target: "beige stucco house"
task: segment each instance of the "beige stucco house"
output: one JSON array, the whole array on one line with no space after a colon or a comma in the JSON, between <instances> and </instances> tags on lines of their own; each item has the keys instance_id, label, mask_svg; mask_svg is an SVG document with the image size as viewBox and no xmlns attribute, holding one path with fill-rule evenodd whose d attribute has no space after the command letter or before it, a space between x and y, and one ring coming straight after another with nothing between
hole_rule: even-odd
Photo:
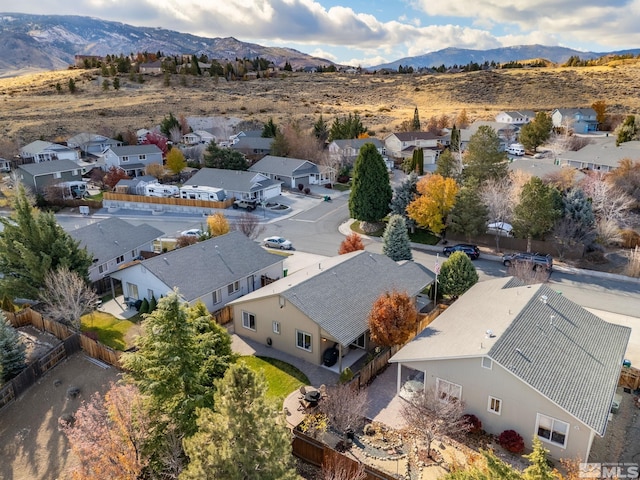
<instances>
[{"instance_id":1,"label":"beige stucco house","mask_svg":"<svg viewBox=\"0 0 640 480\"><path fill-rule=\"evenodd\" d=\"M544 285L524 285L511 277L477 283L389 361L398 365L397 389L401 391L408 369L419 370L425 388L434 389L440 396L461 399L464 403L466 412L477 416L487 432L499 435L503 430L512 429L524 437L526 448L531 448L532 438L537 435L554 458L588 459L594 436L604 436L630 333L629 328L606 322Z\"/></svg>"},{"instance_id":2,"label":"beige stucco house","mask_svg":"<svg viewBox=\"0 0 640 480\"><path fill-rule=\"evenodd\" d=\"M369 345L367 318L374 302L383 292L395 290L407 293L414 298L433 281L433 274L415 262L395 262L386 256L362 251L358 251L326 259L229 303L233 306L235 333L318 365L322 363L322 356L326 349L335 347L339 350L338 371L342 371L342 357L350 350L366 350Z\"/></svg>"}]
</instances>

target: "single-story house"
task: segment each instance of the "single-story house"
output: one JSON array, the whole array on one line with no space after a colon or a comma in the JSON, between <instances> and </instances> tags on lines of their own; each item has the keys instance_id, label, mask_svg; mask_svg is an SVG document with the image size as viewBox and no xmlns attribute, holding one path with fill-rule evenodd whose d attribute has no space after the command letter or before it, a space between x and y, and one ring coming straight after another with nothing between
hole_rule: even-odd
<instances>
[{"instance_id":1,"label":"single-story house","mask_svg":"<svg viewBox=\"0 0 640 480\"><path fill-rule=\"evenodd\" d=\"M520 126L521 125L488 121L476 121L467 128L470 134L469 138L476 133L481 126L487 126L491 128L495 131L501 142L500 148L504 150L512 143L516 142L518 134L520 130ZM464 130L461 129L461 135Z\"/></svg>"},{"instance_id":2,"label":"single-story house","mask_svg":"<svg viewBox=\"0 0 640 480\"><path fill-rule=\"evenodd\" d=\"M32 162L36 163L55 160L68 160L76 162L80 159L80 153L78 150L59 144L47 141L37 140L19 149L19 155L24 162Z\"/></svg>"},{"instance_id":3,"label":"single-story house","mask_svg":"<svg viewBox=\"0 0 640 480\"><path fill-rule=\"evenodd\" d=\"M353 164L359 154L361 148L364 144L369 143L373 144L382 156L386 156L385 144L377 138L362 138L360 139L346 139L334 140L327 146L329 155L333 162L340 164Z\"/></svg>"},{"instance_id":4,"label":"single-story house","mask_svg":"<svg viewBox=\"0 0 640 480\"><path fill-rule=\"evenodd\" d=\"M245 199L263 201L281 194L281 181L271 179L264 175L255 172L212 168L202 168L189 179L184 185L189 186L204 186L223 189L227 198L234 197L237 199Z\"/></svg>"},{"instance_id":5,"label":"single-story house","mask_svg":"<svg viewBox=\"0 0 640 480\"><path fill-rule=\"evenodd\" d=\"M11 161L8 160L3 158L0 158L0 172L10 172L11 170Z\"/></svg>"},{"instance_id":6,"label":"single-story house","mask_svg":"<svg viewBox=\"0 0 640 480\"><path fill-rule=\"evenodd\" d=\"M241 136L236 138L231 146L231 148L245 155L268 155L271 151L271 145L274 139L272 138L268 138L249 136Z\"/></svg>"},{"instance_id":7,"label":"single-story house","mask_svg":"<svg viewBox=\"0 0 640 480\"><path fill-rule=\"evenodd\" d=\"M151 131L143 128L136 131L137 141L138 144L143 144L146 139L148 134L153 133L155 133Z\"/></svg>"},{"instance_id":8,"label":"single-story house","mask_svg":"<svg viewBox=\"0 0 640 480\"><path fill-rule=\"evenodd\" d=\"M607 137L607 141L587 145L577 151L566 151L558 155L559 163L564 166L568 166L580 169L588 169L596 171L608 172L617 168L621 160L626 159L630 159L634 161L640 161L640 141L636 140L622 143L616 147L615 137Z\"/></svg>"},{"instance_id":9,"label":"single-story house","mask_svg":"<svg viewBox=\"0 0 640 480\"><path fill-rule=\"evenodd\" d=\"M298 184L309 185L323 185L334 182L335 172L333 168L320 166L307 160L292 158L267 155L248 169L251 172L259 173L269 178L278 181L282 181L288 188L296 189Z\"/></svg>"},{"instance_id":10,"label":"single-story house","mask_svg":"<svg viewBox=\"0 0 640 480\"><path fill-rule=\"evenodd\" d=\"M120 141L109 138L102 135L89 133L86 132L75 135L67 140L67 146L73 148L78 149L85 154L89 154L98 155L105 151L108 147L119 147L124 144Z\"/></svg>"},{"instance_id":11,"label":"single-story house","mask_svg":"<svg viewBox=\"0 0 640 480\"><path fill-rule=\"evenodd\" d=\"M114 166L125 171L129 177L143 176L146 166L155 163L163 166L163 160L162 151L154 144L139 145L115 147L110 147L104 152L102 156L104 160L103 167L105 171Z\"/></svg>"},{"instance_id":12,"label":"single-story house","mask_svg":"<svg viewBox=\"0 0 640 480\"><path fill-rule=\"evenodd\" d=\"M135 226L117 217L111 217L104 220L70 231L69 235L75 240L79 242L81 247L85 247L93 256L93 262L89 269L89 275L91 282L96 282L106 277L127 263L139 258L142 252L153 252L153 241L164 235L162 231L147 224Z\"/></svg>"},{"instance_id":13,"label":"single-story house","mask_svg":"<svg viewBox=\"0 0 640 480\"><path fill-rule=\"evenodd\" d=\"M397 390L402 391L403 367L420 372L426 389L432 389L444 399L456 399L464 402L465 412L477 416L488 433L498 435L505 430L514 430L522 436L527 448L531 448L533 436L538 436L553 458L588 459L594 437L605 434L631 329L604 321L544 284L526 285L511 276L477 283L389 360L397 366Z\"/></svg>"},{"instance_id":14,"label":"single-story house","mask_svg":"<svg viewBox=\"0 0 640 480\"><path fill-rule=\"evenodd\" d=\"M551 117L554 128L568 128L576 133L584 133L597 131L598 127L597 114L593 108L572 108L568 109L556 109L552 112Z\"/></svg>"},{"instance_id":15,"label":"single-story house","mask_svg":"<svg viewBox=\"0 0 640 480\"><path fill-rule=\"evenodd\" d=\"M518 125L519 127L532 121L535 117L535 112L530 110L522 110L518 111L502 111L497 114L494 120L499 123Z\"/></svg>"},{"instance_id":16,"label":"single-story house","mask_svg":"<svg viewBox=\"0 0 640 480\"><path fill-rule=\"evenodd\" d=\"M389 134L384 140L384 146L387 152L391 157L398 158L403 158L403 151L409 148L412 153L415 147L426 149L437 150L442 144L441 137L430 132L424 131L415 131L413 132L399 132Z\"/></svg>"},{"instance_id":17,"label":"single-story house","mask_svg":"<svg viewBox=\"0 0 640 480\"><path fill-rule=\"evenodd\" d=\"M58 183L70 181L81 181L83 172L81 167L76 163L70 160L52 160L50 161L43 161L39 163L34 163L24 164L17 167L17 172L21 181L27 186L38 192L42 192L45 187Z\"/></svg>"},{"instance_id":18,"label":"single-story house","mask_svg":"<svg viewBox=\"0 0 640 480\"><path fill-rule=\"evenodd\" d=\"M141 175L143 176L136 177L129 179L123 179L119 180L114 189L115 192L133 195L145 195L145 187L150 184L158 183L158 179L150 175Z\"/></svg>"},{"instance_id":19,"label":"single-story house","mask_svg":"<svg viewBox=\"0 0 640 480\"><path fill-rule=\"evenodd\" d=\"M240 232L233 231L226 234L167 252L161 255L138 262L111 274L112 278L122 281L124 295L132 299L158 299L177 287L182 298L191 305L201 300L210 312L219 310L230 301L252 292L283 276L283 257L269 252Z\"/></svg>"},{"instance_id":20,"label":"single-story house","mask_svg":"<svg viewBox=\"0 0 640 480\"><path fill-rule=\"evenodd\" d=\"M186 134L182 138L184 143L187 145L208 144L212 142L216 144L216 137L212 133L205 130L196 130Z\"/></svg>"},{"instance_id":21,"label":"single-story house","mask_svg":"<svg viewBox=\"0 0 640 480\"><path fill-rule=\"evenodd\" d=\"M159 60L153 62L141 63L139 66L139 72L142 74L148 74L157 75L162 73L162 62Z\"/></svg>"},{"instance_id":22,"label":"single-story house","mask_svg":"<svg viewBox=\"0 0 640 480\"><path fill-rule=\"evenodd\" d=\"M395 262L385 255L374 254L362 250L322 260L318 263L293 273L271 284L266 288L254 292L230 303L233 307L235 333L267 345L317 365L322 364L323 354L329 347L339 349L339 371L342 371L342 356L353 349L363 352L369 348L368 316L376 299L385 292L394 290L406 293L414 299L427 286L433 282L434 275L419 264L409 261Z\"/></svg>"}]
</instances>

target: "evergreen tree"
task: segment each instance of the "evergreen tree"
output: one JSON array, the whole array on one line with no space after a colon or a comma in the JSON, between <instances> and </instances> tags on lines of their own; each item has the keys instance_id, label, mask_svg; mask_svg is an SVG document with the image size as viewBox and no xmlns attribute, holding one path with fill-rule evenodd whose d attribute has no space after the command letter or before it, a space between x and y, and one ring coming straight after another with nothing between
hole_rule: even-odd
<instances>
[{"instance_id":1,"label":"evergreen tree","mask_svg":"<svg viewBox=\"0 0 640 480\"><path fill-rule=\"evenodd\" d=\"M477 282L479 278L476 269L466 253L462 252L454 252L442 265L438 279L441 295L456 298L463 294Z\"/></svg>"},{"instance_id":2,"label":"evergreen tree","mask_svg":"<svg viewBox=\"0 0 640 480\"><path fill-rule=\"evenodd\" d=\"M349 199L349 210L352 218L365 222L377 222L387 215L390 202L392 198L392 191L386 166L382 157L373 143L365 143L361 148L353 170L352 186Z\"/></svg>"},{"instance_id":3,"label":"evergreen tree","mask_svg":"<svg viewBox=\"0 0 640 480\"><path fill-rule=\"evenodd\" d=\"M247 170L249 166L245 157L239 152L229 148L220 148L215 143L211 142L208 146L204 154L204 163L206 167L234 170Z\"/></svg>"},{"instance_id":4,"label":"evergreen tree","mask_svg":"<svg viewBox=\"0 0 640 480\"><path fill-rule=\"evenodd\" d=\"M459 164L451 150L447 149L442 152L439 156L437 162L435 173L440 175L446 178L451 178L457 181L459 174Z\"/></svg>"},{"instance_id":5,"label":"evergreen tree","mask_svg":"<svg viewBox=\"0 0 640 480\"><path fill-rule=\"evenodd\" d=\"M455 204L449 215L449 229L453 232L461 234L465 236L469 243L472 237L485 233L488 220L488 212L487 208L482 202L477 188L466 186L461 188L457 195Z\"/></svg>"},{"instance_id":6,"label":"evergreen tree","mask_svg":"<svg viewBox=\"0 0 640 480\"><path fill-rule=\"evenodd\" d=\"M160 130L162 134L169 138L173 129L180 129L180 123L178 119L170 112L168 117L164 117L160 124Z\"/></svg>"},{"instance_id":7,"label":"evergreen tree","mask_svg":"<svg viewBox=\"0 0 640 480\"><path fill-rule=\"evenodd\" d=\"M261 137L266 138L275 138L279 130L278 128L273 121L274 120L270 117L268 121L263 125L263 129L261 135Z\"/></svg>"},{"instance_id":8,"label":"evergreen tree","mask_svg":"<svg viewBox=\"0 0 640 480\"><path fill-rule=\"evenodd\" d=\"M559 192L555 187L545 184L539 177L532 177L523 187L520 196L520 200L514 209L514 218L513 225L516 235L527 238L529 241L534 236L541 236L550 231L553 227L555 221L562 213L562 200ZM530 252L530 243L527 248Z\"/></svg>"},{"instance_id":9,"label":"evergreen tree","mask_svg":"<svg viewBox=\"0 0 640 480\"><path fill-rule=\"evenodd\" d=\"M68 82L68 86L69 92L73 94L74 93L76 92L76 84L74 79L72 78L70 78Z\"/></svg>"},{"instance_id":10,"label":"evergreen tree","mask_svg":"<svg viewBox=\"0 0 640 480\"><path fill-rule=\"evenodd\" d=\"M367 134L368 128L364 127L358 114L352 115L350 112L347 117L341 118L335 118L331 126L329 136L329 141L341 139L356 139L363 135Z\"/></svg>"},{"instance_id":11,"label":"evergreen tree","mask_svg":"<svg viewBox=\"0 0 640 480\"><path fill-rule=\"evenodd\" d=\"M409 204L416 198L418 192L417 187L418 177L416 173L412 171L401 184L395 187L391 203L390 203L389 207L392 214L400 215L404 217L406 226L411 229L415 228L415 221L409 218L406 209Z\"/></svg>"},{"instance_id":12,"label":"evergreen tree","mask_svg":"<svg viewBox=\"0 0 640 480\"><path fill-rule=\"evenodd\" d=\"M119 77L115 77L113 80L113 86L114 90L119 90L120 88L120 81Z\"/></svg>"},{"instance_id":13,"label":"evergreen tree","mask_svg":"<svg viewBox=\"0 0 640 480\"><path fill-rule=\"evenodd\" d=\"M408 260L413 259L411 250L410 241L404 217L400 215L391 215L383 235L383 244L382 253L395 261Z\"/></svg>"},{"instance_id":14,"label":"evergreen tree","mask_svg":"<svg viewBox=\"0 0 640 480\"><path fill-rule=\"evenodd\" d=\"M293 70L291 64L288 62L290 61L286 61L283 70L285 71L287 71L291 72Z\"/></svg>"},{"instance_id":15,"label":"evergreen tree","mask_svg":"<svg viewBox=\"0 0 640 480\"><path fill-rule=\"evenodd\" d=\"M421 126L420 123L419 114L417 106L416 105L414 112L413 120L412 123L411 128L412 126L413 131L420 131Z\"/></svg>"},{"instance_id":16,"label":"evergreen tree","mask_svg":"<svg viewBox=\"0 0 640 480\"><path fill-rule=\"evenodd\" d=\"M549 452L543 445L541 441L537 435L534 435L533 442L532 441L533 451L530 453L522 456L529 460L530 464L523 472L523 480L556 480L557 477L547 461L547 456Z\"/></svg>"},{"instance_id":17,"label":"evergreen tree","mask_svg":"<svg viewBox=\"0 0 640 480\"><path fill-rule=\"evenodd\" d=\"M479 127L476 133L472 135L468 144L465 157L466 165L464 172L465 181L472 181L479 185L490 179L498 180L504 178L508 172L507 153L501 150L500 145L501 141L494 129L484 125Z\"/></svg>"},{"instance_id":18,"label":"evergreen tree","mask_svg":"<svg viewBox=\"0 0 640 480\"><path fill-rule=\"evenodd\" d=\"M418 148L414 153L417 153L416 158L416 170L419 176L425 175L424 174L424 152L422 148Z\"/></svg>"},{"instance_id":19,"label":"evergreen tree","mask_svg":"<svg viewBox=\"0 0 640 480\"><path fill-rule=\"evenodd\" d=\"M623 143L636 139L640 129L640 125L636 124L636 119L634 115L628 115L625 119L622 125L617 129L616 146L618 146Z\"/></svg>"},{"instance_id":20,"label":"evergreen tree","mask_svg":"<svg viewBox=\"0 0 640 480\"><path fill-rule=\"evenodd\" d=\"M26 348L22 341L20 336L16 330L9 322L6 318L3 312L0 312L0 380L8 380L14 377L22 371L26 365Z\"/></svg>"},{"instance_id":21,"label":"evergreen tree","mask_svg":"<svg viewBox=\"0 0 640 480\"><path fill-rule=\"evenodd\" d=\"M322 115L320 116L313 126L314 136L324 145L329 137L329 133L327 124Z\"/></svg>"},{"instance_id":22,"label":"evergreen tree","mask_svg":"<svg viewBox=\"0 0 640 480\"><path fill-rule=\"evenodd\" d=\"M92 262L92 256L57 223L53 213L43 212L31 206L24 187L20 186L13 205L14 209L10 216L0 218L0 222L4 227L0 234L0 272L4 273L0 281L0 293L11 298L21 298L38 299L40 290L44 287L46 274L61 267L66 267L88 282L88 269Z\"/></svg>"},{"instance_id":23,"label":"evergreen tree","mask_svg":"<svg viewBox=\"0 0 640 480\"><path fill-rule=\"evenodd\" d=\"M564 217L571 219L580 228L576 233L578 238L583 239L593 234L596 222L591 200L586 195L582 189L578 188L572 188L563 199L563 211Z\"/></svg>"},{"instance_id":24,"label":"evergreen tree","mask_svg":"<svg viewBox=\"0 0 640 480\"><path fill-rule=\"evenodd\" d=\"M536 151L537 147L541 145L549 139L553 125L551 117L546 112L538 112L535 117L534 120L522 126L519 136L519 140L526 149Z\"/></svg>"},{"instance_id":25,"label":"evergreen tree","mask_svg":"<svg viewBox=\"0 0 640 480\"><path fill-rule=\"evenodd\" d=\"M456 126L455 124L454 124L451 131L450 144L450 149L455 152L459 152L460 150L460 131Z\"/></svg>"},{"instance_id":26,"label":"evergreen tree","mask_svg":"<svg viewBox=\"0 0 640 480\"><path fill-rule=\"evenodd\" d=\"M286 136L282 131L278 131L275 136L270 146L271 155L285 157L289 156L290 150L290 146Z\"/></svg>"},{"instance_id":27,"label":"evergreen tree","mask_svg":"<svg viewBox=\"0 0 640 480\"><path fill-rule=\"evenodd\" d=\"M191 65L191 73L192 75L201 76L202 74L197 56L194 54L193 56L192 54Z\"/></svg>"},{"instance_id":28,"label":"evergreen tree","mask_svg":"<svg viewBox=\"0 0 640 480\"><path fill-rule=\"evenodd\" d=\"M241 480L297 480L291 448L290 434L283 420L278 421L278 408L265 399L266 387L262 374L257 374L244 364L240 363L229 368L222 380L216 382L216 391L214 395L215 411L207 409L198 409L197 433L184 441L185 451L190 460L188 467L181 473L180 480L206 480L210 479Z\"/></svg>"}]
</instances>

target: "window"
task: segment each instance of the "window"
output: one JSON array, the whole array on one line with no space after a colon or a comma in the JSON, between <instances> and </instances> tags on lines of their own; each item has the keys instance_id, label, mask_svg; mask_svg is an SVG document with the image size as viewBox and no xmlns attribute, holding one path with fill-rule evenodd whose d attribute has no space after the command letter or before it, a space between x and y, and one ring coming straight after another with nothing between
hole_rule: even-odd
<instances>
[{"instance_id":1,"label":"window","mask_svg":"<svg viewBox=\"0 0 640 480\"><path fill-rule=\"evenodd\" d=\"M60 179L61 177L61 172L54 172L53 177L57 179Z\"/></svg>"},{"instance_id":2,"label":"window","mask_svg":"<svg viewBox=\"0 0 640 480\"><path fill-rule=\"evenodd\" d=\"M219 289L212 292L213 302L213 304L217 304L221 302L221 290Z\"/></svg>"},{"instance_id":3,"label":"window","mask_svg":"<svg viewBox=\"0 0 640 480\"><path fill-rule=\"evenodd\" d=\"M121 255L116 258L116 263L119 264L124 262L124 255Z\"/></svg>"},{"instance_id":4,"label":"window","mask_svg":"<svg viewBox=\"0 0 640 480\"><path fill-rule=\"evenodd\" d=\"M242 324L244 328L255 331L256 329L256 322L255 315L248 312L243 311L242 314Z\"/></svg>"},{"instance_id":5,"label":"window","mask_svg":"<svg viewBox=\"0 0 640 480\"><path fill-rule=\"evenodd\" d=\"M77 169L76 169L72 171L72 175L75 176L77 176L79 173Z\"/></svg>"},{"instance_id":6,"label":"window","mask_svg":"<svg viewBox=\"0 0 640 480\"><path fill-rule=\"evenodd\" d=\"M309 333L301 331L296 331L296 346L301 349L311 352L312 350L311 341L312 343L312 337Z\"/></svg>"},{"instance_id":7,"label":"window","mask_svg":"<svg viewBox=\"0 0 640 480\"><path fill-rule=\"evenodd\" d=\"M497 398L490 396L489 395L488 407L488 411L492 412L496 414L500 415L501 411L501 400Z\"/></svg>"},{"instance_id":8,"label":"window","mask_svg":"<svg viewBox=\"0 0 640 480\"><path fill-rule=\"evenodd\" d=\"M537 419L537 434L540 439L564 448L566 446L566 442L569 429L569 424L567 423L542 414L538 414Z\"/></svg>"},{"instance_id":9,"label":"window","mask_svg":"<svg viewBox=\"0 0 640 480\"><path fill-rule=\"evenodd\" d=\"M98 266L98 270L100 274L104 273L107 269L107 265L105 264L103 264Z\"/></svg>"},{"instance_id":10,"label":"window","mask_svg":"<svg viewBox=\"0 0 640 480\"><path fill-rule=\"evenodd\" d=\"M363 349L365 348L365 334L363 334L355 340L351 345Z\"/></svg>"},{"instance_id":11,"label":"window","mask_svg":"<svg viewBox=\"0 0 640 480\"><path fill-rule=\"evenodd\" d=\"M121 162L128 162L129 160L128 156L125 156L121 157Z\"/></svg>"},{"instance_id":12,"label":"window","mask_svg":"<svg viewBox=\"0 0 640 480\"><path fill-rule=\"evenodd\" d=\"M280 334L281 333L280 328L280 322L276 321L273 321L272 326L273 333L278 334Z\"/></svg>"},{"instance_id":13,"label":"window","mask_svg":"<svg viewBox=\"0 0 640 480\"><path fill-rule=\"evenodd\" d=\"M239 289L239 281L236 281L228 285L228 294L230 295L238 291Z\"/></svg>"},{"instance_id":14,"label":"window","mask_svg":"<svg viewBox=\"0 0 640 480\"><path fill-rule=\"evenodd\" d=\"M150 300L153 298L154 298L154 291L152 289L148 289L147 294L147 299Z\"/></svg>"},{"instance_id":15,"label":"window","mask_svg":"<svg viewBox=\"0 0 640 480\"><path fill-rule=\"evenodd\" d=\"M145 154L141 154L140 156L139 154L139 160L146 160L146 156Z\"/></svg>"},{"instance_id":16,"label":"window","mask_svg":"<svg viewBox=\"0 0 640 480\"><path fill-rule=\"evenodd\" d=\"M445 380L438 378L436 380L436 390L440 399L450 401L455 401L461 399L461 386Z\"/></svg>"},{"instance_id":17,"label":"window","mask_svg":"<svg viewBox=\"0 0 640 480\"><path fill-rule=\"evenodd\" d=\"M486 369L492 369L492 360L488 357L482 357L482 367Z\"/></svg>"}]
</instances>

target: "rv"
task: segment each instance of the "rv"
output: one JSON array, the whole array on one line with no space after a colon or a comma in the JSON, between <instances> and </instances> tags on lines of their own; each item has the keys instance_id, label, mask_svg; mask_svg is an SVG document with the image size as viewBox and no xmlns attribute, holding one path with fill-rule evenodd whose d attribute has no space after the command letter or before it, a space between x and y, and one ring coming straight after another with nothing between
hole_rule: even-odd
<instances>
[{"instance_id":1,"label":"rv","mask_svg":"<svg viewBox=\"0 0 640 480\"><path fill-rule=\"evenodd\" d=\"M223 189L213 187L192 185L186 185L180 188L180 198L194 200L217 201L222 201L225 199L226 195Z\"/></svg>"},{"instance_id":2,"label":"rv","mask_svg":"<svg viewBox=\"0 0 640 480\"><path fill-rule=\"evenodd\" d=\"M62 195L65 200L72 199L78 199L83 198L88 195L87 188L87 182L81 181L68 181L66 182L62 182L54 185L62 190Z\"/></svg>"},{"instance_id":3,"label":"rv","mask_svg":"<svg viewBox=\"0 0 640 480\"><path fill-rule=\"evenodd\" d=\"M518 156L522 156L525 154L525 150L523 145L519 143L515 143L510 145L507 149L507 153L510 154Z\"/></svg>"},{"instance_id":4,"label":"rv","mask_svg":"<svg viewBox=\"0 0 640 480\"><path fill-rule=\"evenodd\" d=\"M169 197L179 197L179 187L172 185L164 185L157 183L151 183L144 186L145 196L160 197L168 198Z\"/></svg>"}]
</instances>

